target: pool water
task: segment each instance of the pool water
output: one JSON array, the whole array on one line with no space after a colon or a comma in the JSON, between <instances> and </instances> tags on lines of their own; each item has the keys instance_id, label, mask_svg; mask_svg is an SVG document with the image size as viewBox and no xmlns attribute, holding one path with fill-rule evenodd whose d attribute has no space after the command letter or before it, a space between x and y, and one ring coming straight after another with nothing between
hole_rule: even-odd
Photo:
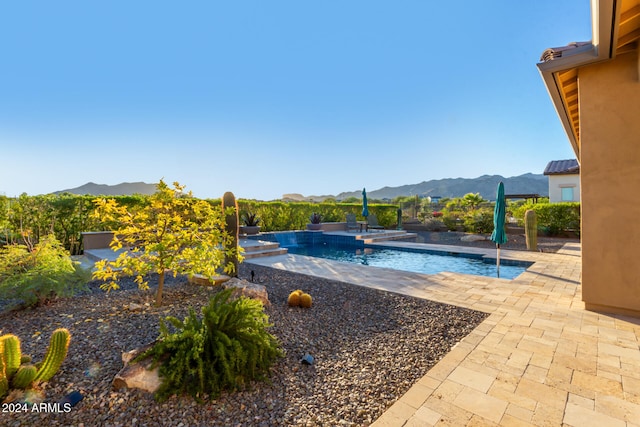
<instances>
[{"instance_id":1,"label":"pool water","mask_svg":"<svg viewBox=\"0 0 640 427\"><path fill-rule=\"evenodd\" d=\"M414 252L391 249L373 249L367 248L361 249L341 247L334 247L326 245L318 245L314 246L303 246L287 247L289 253L310 256L351 263L429 274L436 274L444 271L492 277L497 277L497 270L495 262L485 262L481 259L450 255L444 255L422 252ZM500 278L507 279L513 279L526 270L526 266L505 265L501 262L500 271Z\"/></svg>"}]
</instances>

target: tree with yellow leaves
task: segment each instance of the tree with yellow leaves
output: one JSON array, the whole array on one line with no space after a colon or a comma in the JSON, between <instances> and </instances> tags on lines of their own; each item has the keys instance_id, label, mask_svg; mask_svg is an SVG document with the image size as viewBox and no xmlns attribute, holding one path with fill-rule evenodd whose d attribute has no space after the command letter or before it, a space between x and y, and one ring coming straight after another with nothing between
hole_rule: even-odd
<instances>
[{"instance_id":1,"label":"tree with yellow leaves","mask_svg":"<svg viewBox=\"0 0 640 427\"><path fill-rule=\"evenodd\" d=\"M175 181L173 190L161 179L157 186L157 192L150 196L149 203L144 208L130 211L126 206L120 206L112 199L103 198L95 200L96 206L95 217L104 223L115 224L114 237L110 245L114 251L122 251L115 261L102 260L97 263L94 278L106 281L101 287L107 291L118 288L117 279L124 276L134 276L139 288L145 290L149 288L148 282L143 279L146 274L153 272L158 273L158 286L156 296L156 305L161 306L165 273L169 271L175 276L179 274L201 274L210 278L216 275L221 267L225 273L234 273L232 264L223 265L225 261L225 253L222 247L228 247L231 239L224 226L225 222L222 210L212 206L209 202L194 198L191 193L184 193L184 187Z\"/></svg>"}]
</instances>

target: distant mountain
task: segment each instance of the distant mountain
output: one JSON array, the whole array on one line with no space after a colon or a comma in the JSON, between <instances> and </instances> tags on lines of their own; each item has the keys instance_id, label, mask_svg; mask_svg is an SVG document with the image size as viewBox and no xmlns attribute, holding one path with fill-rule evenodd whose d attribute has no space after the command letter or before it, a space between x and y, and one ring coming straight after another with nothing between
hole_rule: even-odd
<instances>
[{"instance_id":1,"label":"distant mountain","mask_svg":"<svg viewBox=\"0 0 640 427\"><path fill-rule=\"evenodd\" d=\"M395 187L384 187L380 189L367 192L367 196L372 199L392 199L399 196L410 196L417 195L421 197L434 196L451 198L463 196L468 193L479 193L485 200L495 200L497 184L501 181L505 184L505 194L537 194L544 197L548 197L548 178L541 174L528 173L519 176L506 178L499 175L484 175L474 179L460 178L452 178L426 181L416 184L412 184ZM342 200L351 197L361 198L361 189L349 192L342 192L335 196L311 196L305 197L300 194L288 195L293 200L308 200L321 201L328 197L333 197L337 200Z\"/></svg>"},{"instance_id":2,"label":"distant mountain","mask_svg":"<svg viewBox=\"0 0 640 427\"><path fill-rule=\"evenodd\" d=\"M297 193L289 193L283 195L281 201L304 201L313 202L311 201L319 202L323 201L328 198L336 198L332 195L312 196L308 196L306 197L301 194Z\"/></svg>"},{"instance_id":3,"label":"distant mountain","mask_svg":"<svg viewBox=\"0 0 640 427\"><path fill-rule=\"evenodd\" d=\"M55 194L68 193L82 195L93 195L97 196L102 195L135 195L133 194L149 195L156 192L156 184L148 184L143 182L125 183L114 185L97 184L92 182L90 182L79 187L55 192L51 194Z\"/></svg>"}]
</instances>

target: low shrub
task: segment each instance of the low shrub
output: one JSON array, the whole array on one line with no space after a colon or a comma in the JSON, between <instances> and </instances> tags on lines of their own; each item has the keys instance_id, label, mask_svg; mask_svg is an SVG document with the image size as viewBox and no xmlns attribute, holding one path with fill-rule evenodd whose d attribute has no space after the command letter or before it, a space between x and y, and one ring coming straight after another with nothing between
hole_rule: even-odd
<instances>
[{"instance_id":1,"label":"low shrub","mask_svg":"<svg viewBox=\"0 0 640 427\"><path fill-rule=\"evenodd\" d=\"M558 235L567 231L571 231L579 233L581 217L580 214L580 202L563 202L561 203L527 203L517 208L513 211L513 216L518 220L518 224L522 226L525 212L530 209L536 212L538 229L548 235Z\"/></svg>"},{"instance_id":2,"label":"low shrub","mask_svg":"<svg viewBox=\"0 0 640 427\"><path fill-rule=\"evenodd\" d=\"M0 298L15 302L15 305L36 306L56 298L71 296L77 292L86 289L91 273L72 260L66 251L53 235L47 235L30 250L27 246L15 244L8 245L0 250Z\"/></svg>"},{"instance_id":3,"label":"low shrub","mask_svg":"<svg viewBox=\"0 0 640 427\"><path fill-rule=\"evenodd\" d=\"M199 400L205 393L214 399L223 390L236 390L248 385L250 380L267 380L270 366L282 353L278 340L266 330L270 326L260 301L243 297L229 301L233 289L228 289L215 294L202 310L203 318L199 319L194 310L190 309L189 315L182 321L170 316L165 319L178 331L170 333L166 323L161 320L159 341L148 351L138 356L137 361L151 355L155 364L161 363L159 370L162 383L156 394L156 398L161 401L174 394L188 393Z\"/></svg>"},{"instance_id":4,"label":"low shrub","mask_svg":"<svg viewBox=\"0 0 640 427\"><path fill-rule=\"evenodd\" d=\"M461 220L462 213L457 211L443 211L442 221L443 223L449 231L462 231L462 218Z\"/></svg>"},{"instance_id":5,"label":"low shrub","mask_svg":"<svg viewBox=\"0 0 640 427\"><path fill-rule=\"evenodd\" d=\"M493 211L487 208L481 208L468 213L465 215L463 220L464 226L465 231L475 233L488 233L492 232L493 228Z\"/></svg>"}]
</instances>

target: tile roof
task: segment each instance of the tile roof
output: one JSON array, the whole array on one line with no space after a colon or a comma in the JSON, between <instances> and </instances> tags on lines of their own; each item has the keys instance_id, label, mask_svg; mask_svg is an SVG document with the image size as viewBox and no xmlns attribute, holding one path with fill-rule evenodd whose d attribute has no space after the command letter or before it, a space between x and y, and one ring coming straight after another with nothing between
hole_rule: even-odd
<instances>
[{"instance_id":1,"label":"tile roof","mask_svg":"<svg viewBox=\"0 0 640 427\"><path fill-rule=\"evenodd\" d=\"M544 62L559 58L570 54L575 53L574 50L582 46L591 45L591 42L573 42L568 45L560 47L546 49L541 56L540 62Z\"/></svg>"},{"instance_id":2,"label":"tile roof","mask_svg":"<svg viewBox=\"0 0 640 427\"><path fill-rule=\"evenodd\" d=\"M579 164L576 159L570 159L566 160L562 160L550 161L547 165L545 169L543 174L546 175L574 174L579 174L580 170Z\"/></svg>"}]
</instances>

